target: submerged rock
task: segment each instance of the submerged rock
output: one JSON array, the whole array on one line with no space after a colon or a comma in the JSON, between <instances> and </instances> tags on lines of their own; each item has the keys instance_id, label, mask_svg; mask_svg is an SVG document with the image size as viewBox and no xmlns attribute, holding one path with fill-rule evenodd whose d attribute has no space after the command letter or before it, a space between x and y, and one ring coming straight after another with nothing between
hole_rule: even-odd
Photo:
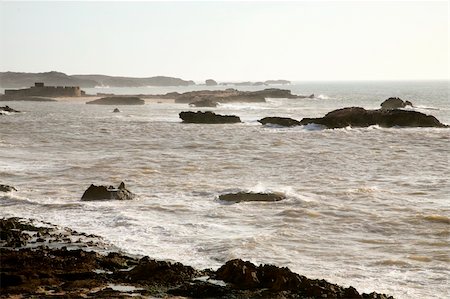
<instances>
[{"instance_id":1,"label":"submerged rock","mask_svg":"<svg viewBox=\"0 0 450 299\"><path fill-rule=\"evenodd\" d=\"M7 185L4 185L0 184L0 192L6 192L17 191L17 189L15 187Z\"/></svg>"},{"instance_id":2,"label":"submerged rock","mask_svg":"<svg viewBox=\"0 0 450 299\"><path fill-rule=\"evenodd\" d=\"M128 96L115 96L111 97L106 97L91 101L85 103L88 104L109 105L144 105L145 101L138 97Z\"/></svg>"},{"instance_id":3,"label":"submerged rock","mask_svg":"<svg viewBox=\"0 0 450 299\"><path fill-rule=\"evenodd\" d=\"M381 103L381 109L394 109L403 108L407 106L413 106L411 102L409 101L404 101L399 98L395 97L391 97Z\"/></svg>"},{"instance_id":4,"label":"submerged rock","mask_svg":"<svg viewBox=\"0 0 450 299\"><path fill-rule=\"evenodd\" d=\"M208 86L215 86L219 84L214 80L212 79L207 79L206 81L205 79L205 84Z\"/></svg>"},{"instance_id":5,"label":"submerged rock","mask_svg":"<svg viewBox=\"0 0 450 299\"><path fill-rule=\"evenodd\" d=\"M179 113L179 117L186 123L199 123L210 124L233 123L237 123L242 122L238 116L230 115L220 115L209 111L203 112L200 111L196 112L187 111L189 112L183 112Z\"/></svg>"},{"instance_id":6,"label":"submerged rock","mask_svg":"<svg viewBox=\"0 0 450 299\"><path fill-rule=\"evenodd\" d=\"M235 193L223 194L219 196L219 200L238 203L243 201L245 202L258 201L271 202L280 201L286 198L284 194L278 193L264 193L244 192L237 192L239 193Z\"/></svg>"},{"instance_id":7,"label":"submerged rock","mask_svg":"<svg viewBox=\"0 0 450 299\"><path fill-rule=\"evenodd\" d=\"M295 126L299 126L301 122L291 118L277 117L266 117L259 120L257 121L264 125L269 124L277 125L286 127Z\"/></svg>"},{"instance_id":8,"label":"submerged rock","mask_svg":"<svg viewBox=\"0 0 450 299\"><path fill-rule=\"evenodd\" d=\"M311 124L311 123L323 125L329 128L341 128L349 126L356 127L366 127L374 125L378 125L382 127L392 127L396 126L407 127L448 127L441 123L433 116L414 111L401 110L397 109L391 110L385 109L369 110L359 107L349 107L332 111L321 118L304 118L299 122L303 125Z\"/></svg>"},{"instance_id":9,"label":"submerged rock","mask_svg":"<svg viewBox=\"0 0 450 299\"><path fill-rule=\"evenodd\" d=\"M108 200L131 200L135 198L135 195L127 189L126 189L125 185L122 181L117 189L112 186L107 187L105 186L97 186L92 184L84 193L81 199L83 201Z\"/></svg>"}]
</instances>

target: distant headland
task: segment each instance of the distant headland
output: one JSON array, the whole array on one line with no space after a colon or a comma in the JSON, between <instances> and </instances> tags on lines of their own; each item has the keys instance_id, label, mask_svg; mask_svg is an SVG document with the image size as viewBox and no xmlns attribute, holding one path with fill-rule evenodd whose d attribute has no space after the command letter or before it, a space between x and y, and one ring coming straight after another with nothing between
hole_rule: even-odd
<instances>
[{"instance_id":1,"label":"distant headland","mask_svg":"<svg viewBox=\"0 0 450 299\"><path fill-rule=\"evenodd\" d=\"M119 87L133 87L156 86L184 86L197 85L193 80L184 80L180 78L162 76L158 76L141 78L133 77L111 76L96 74L67 75L65 73L54 71L37 73L17 72L0 72L0 88L19 88L31 86L36 82L42 82L49 86L78 86L82 88L92 88L100 86ZM212 86L215 85L228 85L247 86L270 85L290 84L289 80L267 80L263 82L218 82L212 79L208 79L202 85Z\"/></svg>"}]
</instances>

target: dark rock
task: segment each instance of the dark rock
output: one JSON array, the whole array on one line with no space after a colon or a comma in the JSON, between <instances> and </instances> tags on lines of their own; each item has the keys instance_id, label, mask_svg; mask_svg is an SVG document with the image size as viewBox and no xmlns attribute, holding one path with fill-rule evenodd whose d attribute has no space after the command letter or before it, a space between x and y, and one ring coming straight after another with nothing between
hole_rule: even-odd
<instances>
[{"instance_id":1,"label":"dark rock","mask_svg":"<svg viewBox=\"0 0 450 299\"><path fill-rule=\"evenodd\" d=\"M299 126L301 122L294 119L281 117L266 117L259 120L257 121L264 125L269 124L270 124L287 127L294 126Z\"/></svg>"},{"instance_id":2,"label":"dark rock","mask_svg":"<svg viewBox=\"0 0 450 299\"><path fill-rule=\"evenodd\" d=\"M116 107L113 111L113 113L120 113L121 111L117 108Z\"/></svg>"},{"instance_id":3,"label":"dark rock","mask_svg":"<svg viewBox=\"0 0 450 299\"><path fill-rule=\"evenodd\" d=\"M196 112L192 112L183 112L179 113L179 117L186 123L201 123L210 124L233 123L237 123L242 122L238 116L230 115L220 115L209 111L203 112L200 111Z\"/></svg>"},{"instance_id":4,"label":"dark rock","mask_svg":"<svg viewBox=\"0 0 450 299\"><path fill-rule=\"evenodd\" d=\"M2 112L17 113L21 112L20 111L13 109L8 106L2 106L4 107L0 107L0 114L2 114Z\"/></svg>"},{"instance_id":5,"label":"dark rock","mask_svg":"<svg viewBox=\"0 0 450 299\"><path fill-rule=\"evenodd\" d=\"M350 286L350 287L344 290L344 294L345 298L353 299L361 299L363 298L359 293L354 287Z\"/></svg>"},{"instance_id":6,"label":"dark rock","mask_svg":"<svg viewBox=\"0 0 450 299\"><path fill-rule=\"evenodd\" d=\"M243 261L239 259L235 259L229 261L224 265L219 268L216 272L217 278L222 280L225 282L232 283L236 288L241 289L254 289L260 287L261 283L258 277L258 269L255 265L250 262Z\"/></svg>"},{"instance_id":7,"label":"dark rock","mask_svg":"<svg viewBox=\"0 0 450 299\"><path fill-rule=\"evenodd\" d=\"M381 103L381 109L394 109L403 108L408 105L411 106L413 106L411 102L409 101L404 101L399 98L395 97L391 97Z\"/></svg>"},{"instance_id":8,"label":"dark rock","mask_svg":"<svg viewBox=\"0 0 450 299\"><path fill-rule=\"evenodd\" d=\"M301 125L305 125L313 123L323 125L329 128L341 128L349 126L356 127L367 127L373 125L378 125L382 127L391 127L395 126L408 127L448 127L441 123L433 116L424 114L419 112L395 109L391 110L387 109L369 110L359 107L350 107L335 110L330 112L321 118L305 118L300 121Z\"/></svg>"},{"instance_id":9,"label":"dark rock","mask_svg":"<svg viewBox=\"0 0 450 299\"><path fill-rule=\"evenodd\" d=\"M228 288L206 282L195 281L195 282L186 283L178 287L179 288L169 290L168 293L175 296L179 296L191 298L219 298L229 294L231 290Z\"/></svg>"},{"instance_id":10,"label":"dark rock","mask_svg":"<svg viewBox=\"0 0 450 299\"><path fill-rule=\"evenodd\" d=\"M108 187L104 186L97 186L92 184L84 193L81 200L85 201L106 200L130 200L134 199L135 195L126 188L124 183L122 182L117 189L111 186Z\"/></svg>"},{"instance_id":11,"label":"dark rock","mask_svg":"<svg viewBox=\"0 0 450 299\"><path fill-rule=\"evenodd\" d=\"M7 185L4 185L0 184L0 192L6 192L17 191L17 189L15 187Z\"/></svg>"},{"instance_id":12,"label":"dark rock","mask_svg":"<svg viewBox=\"0 0 450 299\"><path fill-rule=\"evenodd\" d=\"M278 193L264 193L242 192L238 192L240 193L235 193L223 194L219 196L219 200L221 200L231 202L236 202L236 203L244 201L245 202L258 201L273 202L282 200L286 198L284 194Z\"/></svg>"},{"instance_id":13,"label":"dark rock","mask_svg":"<svg viewBox=\"0 0 450 299\"><path fill-rule=\"evenodd\" d=\"M136 266L125 274L127 278L131 281L143 281L155 283L156 282L164 282L169 284L176 285L191 279L200 273L190 266L185 266L180 263L172 263L164 261L158 261L150 259L147 257L143 257Z\"/></svg>"},{"instance_id":14,"label":"dark rock","mask_svg":"<svg viewBox=\"0 0 450 299\"><path fill-rule=\"evenodd\" d=\"M145 101L138 97L130 96L115 96L111 97L106 97L91 101L85 103L88 104L109 105L144 105Z\"/></svg>"},{"instance_id":15,"label":"dark rock","mask_svg":"<svg viewBox=\"0 0 450 299\"><path fill-rule=\"evenodd\" d=\"M215 86L219 84L214 80L212 79L207 79L206 81L205 79L205 84L208 86Z\"/></svg>"},{"instance_id":16,"label":"dark rock","mask_svg":"<svg viewBox=\"0 0 450 299\"><path fill-rule=\"evenodd\" d=\"M217 107L218 103L212 100L208 99L205 99L197 101L190 103L189 102L189 106L196 107Z\"/></svg>"}]
</instances>

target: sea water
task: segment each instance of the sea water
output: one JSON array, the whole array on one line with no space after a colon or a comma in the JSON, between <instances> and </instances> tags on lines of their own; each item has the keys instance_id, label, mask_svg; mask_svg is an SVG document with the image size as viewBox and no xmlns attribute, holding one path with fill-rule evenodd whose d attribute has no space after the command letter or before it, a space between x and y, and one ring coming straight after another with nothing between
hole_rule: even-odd
<instances>
[{"instance_id":1,"label":"sea water","mask_svg":"<svg viewBox=\"0 0 450 299\"><path fill-rule=\"evenodd\" d=\"M229 259L240 258L257 263L268 263L287 267L300 274L347 286L351 285L363 292L383 292L399 298L449 298L450 256L450 170L449 163L450 128L346 128L330 130L313 125L287 128L260 125L256 120L269 115L295 118L318 117L336 108L355 106L373 109L388 97L394 96L413 102L415 110L436 116L443 123L450 124L449 82L415 82L322 82L298 83L278 87L290 89L296 94L315 94L316 99L267 99L266 103L234 103L212 108L216 113L239 115L244 123L210 125L181 123L178 112L200 109L168 102L151 103L141 106L120 106L121 113L112 113L113 106L86 105L79 101L44 102L2 102L24 113L0 116L0 183L16 186L17 192L0 194L0 217L14 216L39 219L85 232L99 235L127 253L181 262L199 268L217 268ZM139 197L134 201L81 202L80 197L90 184L118 185L122 181ZM222 203L217 198L219 194L240 191L283 192L288 199L278 202ZM211 89L204 86L187 87L111 88L86 89L87 93L112 92L117 94L181 92L196 89ZM236 87L240 89L256 90L262 87ZM218 86L222 89L234 86Z\"/></svg>"}]
</instances>

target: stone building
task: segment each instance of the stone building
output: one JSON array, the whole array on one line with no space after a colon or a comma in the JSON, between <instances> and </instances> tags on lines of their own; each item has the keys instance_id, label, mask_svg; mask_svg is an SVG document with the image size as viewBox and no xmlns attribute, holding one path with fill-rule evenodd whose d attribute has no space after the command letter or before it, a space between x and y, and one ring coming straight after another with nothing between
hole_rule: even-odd
<instances>
[{"instance_id":1,"label":"stone building","mask_svg":"<svg viewBox=\"0 0 450 299\"><path fill-rule=\"evenodd\" d=\"M7 89L4 91L5 96L14 97L39 96L48 97L77 97L81 96L85 94L85 92L81 90L79 86L46 86L42 83L37 82L34 86L24 89Z\"/></svg>"}]
</instances>

